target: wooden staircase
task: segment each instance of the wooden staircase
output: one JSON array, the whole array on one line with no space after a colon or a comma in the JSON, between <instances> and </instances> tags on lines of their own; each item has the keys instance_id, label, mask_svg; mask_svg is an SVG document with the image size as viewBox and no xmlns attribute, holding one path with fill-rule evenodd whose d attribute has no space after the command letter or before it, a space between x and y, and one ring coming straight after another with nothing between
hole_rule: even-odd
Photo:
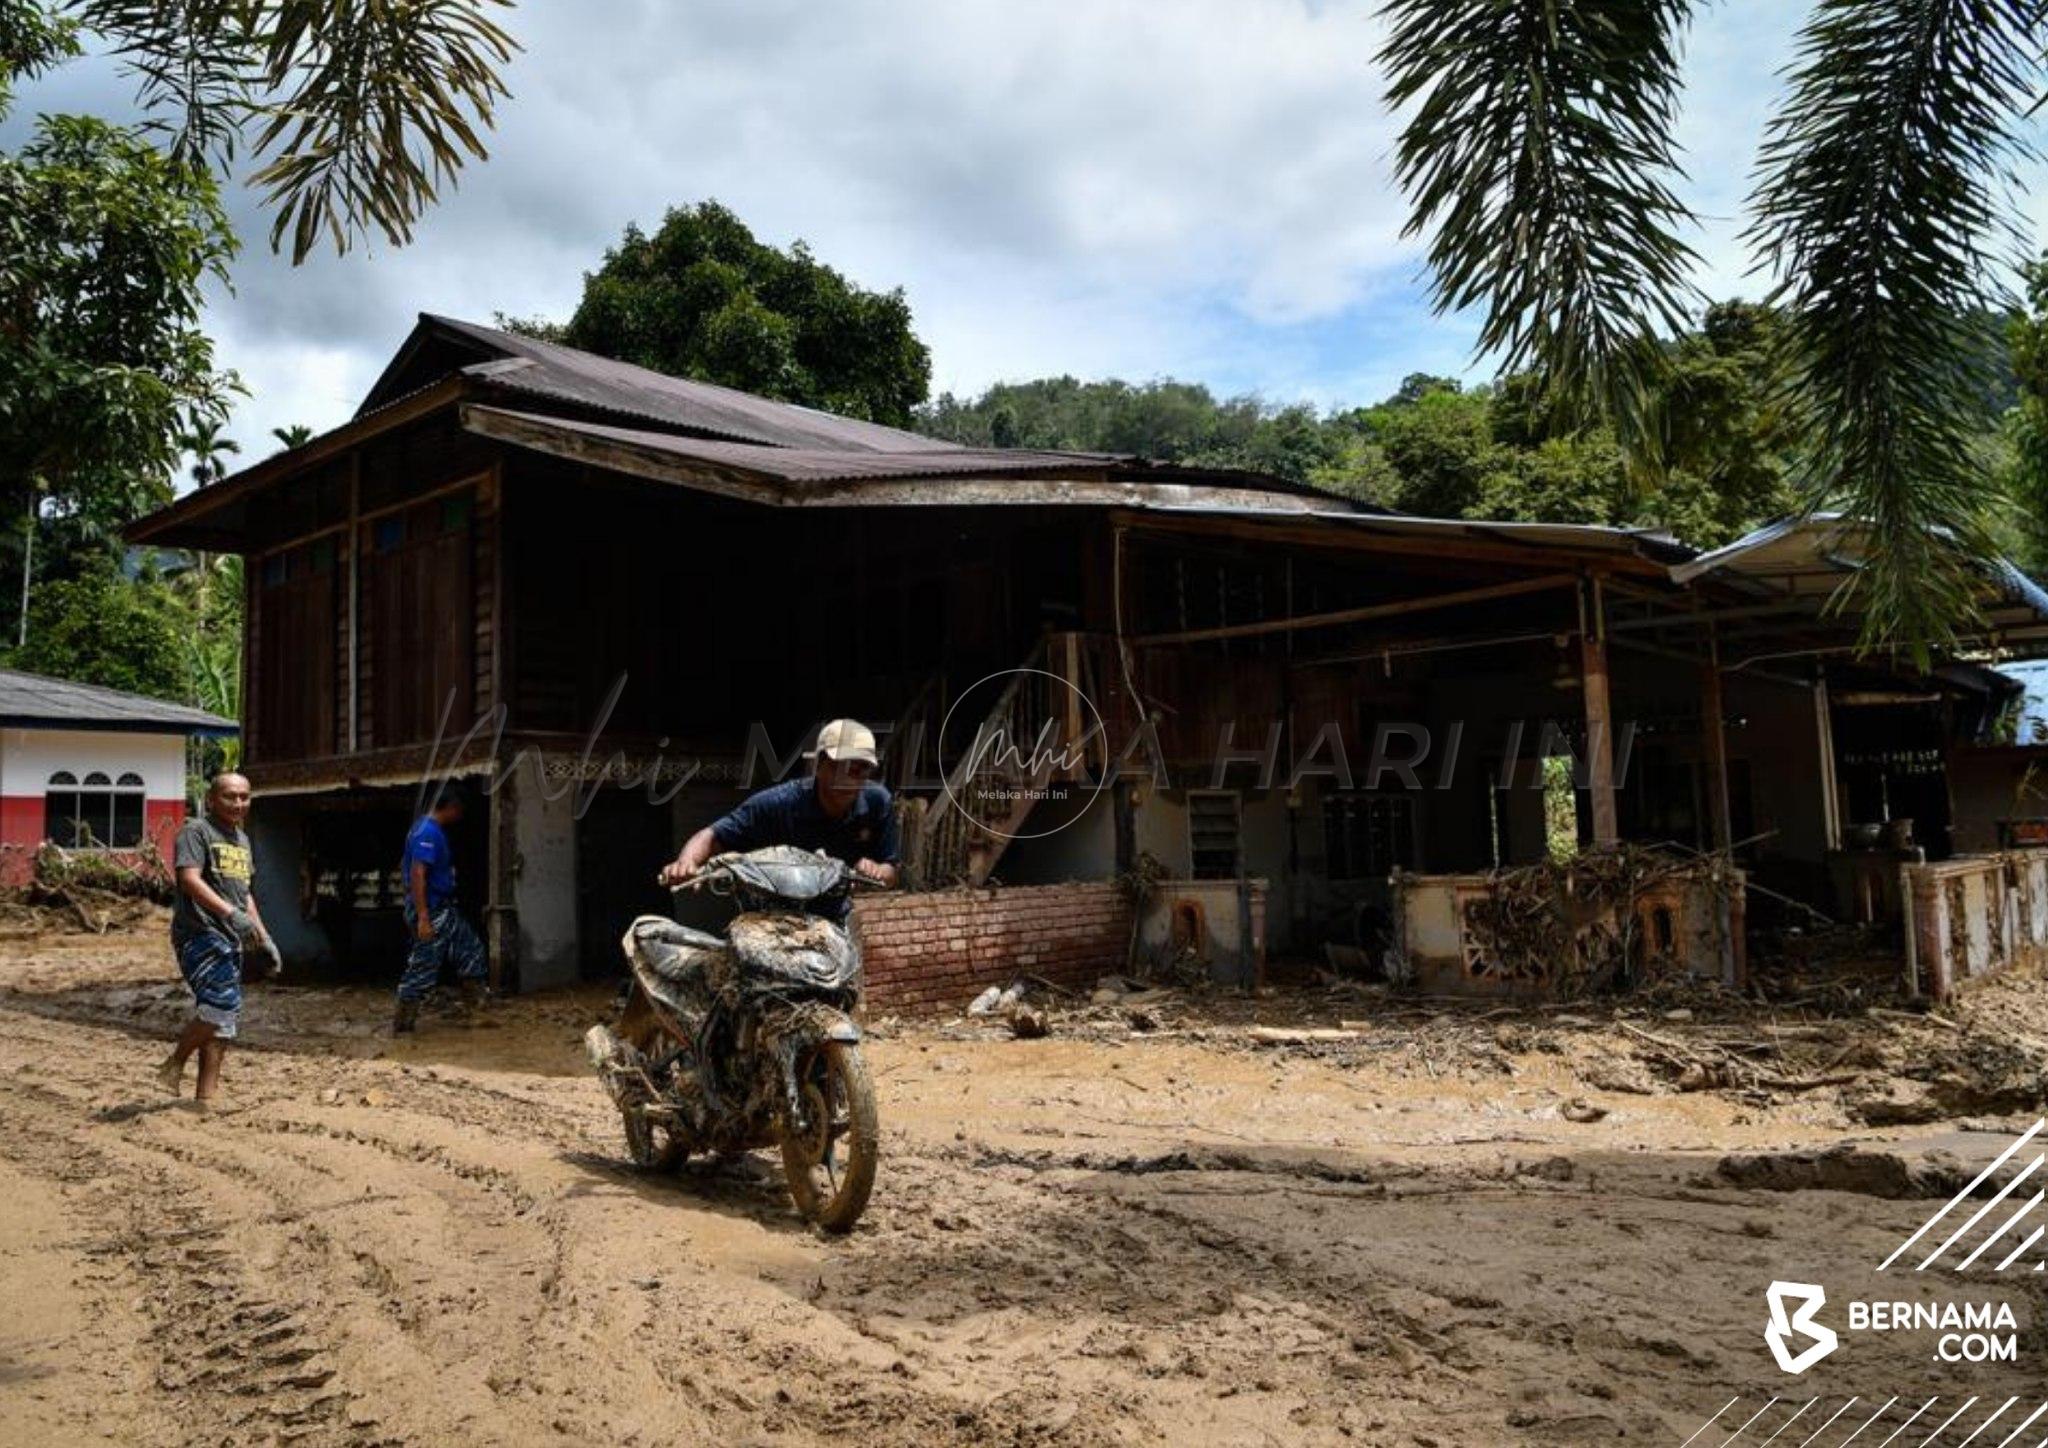
<instances>
[{"instance_id":1,"label":"wooden staircase","mask_svg":"<svg viewBox=\"0 0 2048 1448\"><path fill-rule=\"evenodd\" d=\"M1046 635L1028 658L1005 676L1001 692L969 738L953 741L941 793L930 799L915 832L910 856L911 888L928 890L986 883L1002 855L1054 783L1085 778L1088 757L1100 758L1100 742L1090 737L1096 721L1075 691L1093 698L1089 678L1093 652L1079 633L1058 633Z\"/></svg>"}]
</instances>

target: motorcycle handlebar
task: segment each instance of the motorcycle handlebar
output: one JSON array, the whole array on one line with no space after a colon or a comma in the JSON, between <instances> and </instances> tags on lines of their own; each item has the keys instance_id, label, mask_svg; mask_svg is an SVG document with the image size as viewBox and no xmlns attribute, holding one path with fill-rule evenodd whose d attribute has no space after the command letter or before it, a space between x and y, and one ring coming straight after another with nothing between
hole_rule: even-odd
<instances>
[{"instance_id":1,"label":"motorcycle handlebar","mask_svg":"<svg viewBox=\"0 0 2048 1448\"><path fill-rule=\"evenodd\" d=\"M668 882L665 878L665 872L657 874L656 883L665 885L675 894L707 887L711 878L711 864L716 861L706 863L697 874L678 882ZM850 871L850 883L854 889L883 890L893 888L890 884L870 878L856 871Z\"/></svg>"}]
</instances>

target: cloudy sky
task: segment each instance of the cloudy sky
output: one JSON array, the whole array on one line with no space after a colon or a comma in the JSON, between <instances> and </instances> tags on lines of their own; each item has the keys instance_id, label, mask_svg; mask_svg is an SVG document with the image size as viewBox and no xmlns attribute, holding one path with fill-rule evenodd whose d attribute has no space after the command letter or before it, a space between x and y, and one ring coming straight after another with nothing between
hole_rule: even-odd
<instances>
[{"instance_id":1,"label":"cloudy sky","mask_svg":"<svg viewBox=\"0 0 2048 1448\"><path fill-rule=\"evenodd\" d=\"M251 388L232 429L259 456L273 425L343 421L421 309L488 321L493 312L567 317L587 270L628 222L656 225L664 208L714 196L777 245L800 238L864 286L904 288L933 355L935 391L1054 373L1201 380L1222 391L1329 404L1375 401L1413 370L1476 374L1468 319L1432 317L1389 167L1393 127L1381 104L1372 0L523 0L510 22L522 42L488 162L470 169L405 250L377 245L293 268L264 250L265 223L246 191L230 198L249 247L209 319L224 356ZM1705 10L1688 46L1693 84L1681 130L1711 292L1756 294L1734 232L1775 71L1789 58L1792 20L1777 0L1731 0ZM131 87L102 66L72 65L28 91L0 139L13 138L36 109L124 114Z\"/></svg>"}]
</instances>

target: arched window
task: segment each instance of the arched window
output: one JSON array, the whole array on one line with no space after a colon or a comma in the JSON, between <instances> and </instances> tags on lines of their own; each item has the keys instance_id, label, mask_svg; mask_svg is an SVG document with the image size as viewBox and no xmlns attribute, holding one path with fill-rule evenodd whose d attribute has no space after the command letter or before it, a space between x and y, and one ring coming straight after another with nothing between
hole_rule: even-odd
<instances>
[{"instance_id":1,"label":"arched window","mask_svg":"<svg viewBox=\"0 0 2048 1448\"><path fill-rule=\"evenodd\" d=\"M140 774L124 771L117 785L102 771L88 772L82 784L74 773L62 769L51 774L45 794L45 838L69 848L133 848L143 842L145 818L145 784Z\"/></svg>"}]
</instances>

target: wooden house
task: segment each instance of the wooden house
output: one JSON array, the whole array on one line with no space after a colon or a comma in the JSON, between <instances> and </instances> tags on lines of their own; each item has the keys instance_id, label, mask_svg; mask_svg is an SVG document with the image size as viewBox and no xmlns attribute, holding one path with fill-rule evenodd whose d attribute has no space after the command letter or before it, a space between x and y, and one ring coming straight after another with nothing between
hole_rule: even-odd
<instances>
[{"instance_id":1,"label":"wooden house","mask_svg":"<svg viewBox=\"0 0 2048 1448\"><path fill-rule=\"evenodd\" d=\"M1447 521L1396 515L1268 477L1087 454L975 449L674 378L474 324L424 315L350 422L141 520L134 542L240 552L248 561L245 742L266 919L293 922L287 948L388 973L397 967L395 856L423 779L455 773L487 786L458 839L465 893L507 982L530 988L608 970L626 920L666 904L652 878L685 835L797 762L808 730L850 714L884 732L919 883L1105 881L1147 865L1227 914L1241 882L1259 882L1259 947L1294 951L1359 940L1387 905L1390 874L1467 874L1542 856L1559 817L1589 845L1630 838L1734 849L1754 878L1798 895L1820 892L1843 826L1830 688L1873 672L1850 662L1855 623L1809 587L1842 546L1821 522L1704 558L1665 535L1585 526ZM2048 638L2048 604L2003 577L1986 581L1996 647L2029 650ZM1010 765L1009 788L960 799L991 777L972 745L995 724L1073 756ZM1912 682L1965 722L1982 701L1940 678Z\"/></svg>"}]
</instances>

